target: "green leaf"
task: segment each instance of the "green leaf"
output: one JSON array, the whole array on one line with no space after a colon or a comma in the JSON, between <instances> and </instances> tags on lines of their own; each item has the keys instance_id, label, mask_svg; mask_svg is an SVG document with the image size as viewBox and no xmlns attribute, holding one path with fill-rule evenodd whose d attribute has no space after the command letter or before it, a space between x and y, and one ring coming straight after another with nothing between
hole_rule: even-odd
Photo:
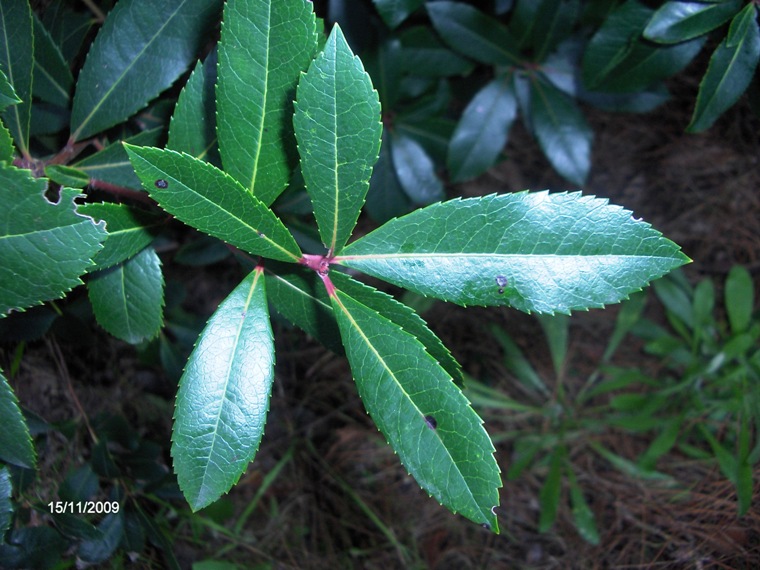
<instances>
[{"instance_id":1,"label":"green leaf","mask_svg":"<svg viewBox=\"0 0 760 570\"><path fill-rule=\"evenodd\" d=\"M563 370L568 348L568 338L569 318L565 315L548 315L538 314L537 318L546 338L552 361L555 374L557 378L562 377Z\"/></svg>"},{"instance_id":2,"label":"green leaf","mask_svg":"<svg viewBox=\"0 0 760 570\"><path fill-rule=\"evenodd\" d=\"M729 0L713 3L680 0L676 1L671 0L662 5L654 14L644 30L643 34L646 39L662 43L676 43L691 39L709 32L714 29L719 27L735 16L742 6L742 0Z\"/></svg>"},{"instance_id":3,"label":"green leaf","mask_svg":"<svg viewBox=\"0 0 760 570\"><path fill-rule=\"evenodd\" d=\"M0 536L5 536L5 534L10 527L13 519L13 509L12 495L13 489L10 472L5 465L0 468Z\"/></svg>"},{"instance_id":4,"label":"green leaf","mask_svg":"<svg viewBox=\"0 0 760 570\"><path fill-rule=\"evenodd\" d=\"M411 202L401 186L396 173L392 160L390 148L391 144L388 130L384 130L378 160L374 167L370 183L370 190L367 196L365 209L371 218L381 223L408 212L411 208Z\"/></svg>"},{"instance_id":5,"label":"green leaf","mask_svg":"<svg viewBox=\"0 0 760 570\"><path fill-rule=\"evenodd\" d=\"M434 34L430 28L423 26L416 26L399 33L399 38L401 42L401 56L398 63L404 72L417 76L447 77L452 76L463 76L469 74L474 67L471 61L446 48ZM383 104L387 106L389 102L381 97Z\"/></svg>"},{"instance_id":6,"label":"green leaf","mask_svg":"<svg viewBox=\"0 0 760 570\"><path fill-rule=\"evenodd\" d=\"M102 150L72 165L86 173L91 179L129 188L140 188L141 184L139 179L136 175L121 141L119 141L107 146ZM157 144L163 135L163 128L154 128L124 140L124 142L138 146L153 146Z\"/></svg>"},{"instance_id":7,"label":"green leaf","mask_svg":"<svg viewBox=\"0 0 760 570\"><path fill-rule=\"evenodd\" d=\"M447 162L452 181L461 181L473 178L483 173L494 164L506 145L509 130L517 114L517 102L510 77L501 77L491 81L479 91L466 107L450 141Z\"/></svg>"},{"instance_id":8,"label":"green leaf","mask_svg":"<svg viewBox=\"0 0 760 570\"><path fill-rule=\"evenodd\" d=\"M74 200L81 195L79 191L67 188L61 189L59 202L53 204L44 197L45 179L32 179L27 171L10 167L0 168L0 203L13 205L0 216L0 275L0 316L12 309L24 309L50 299L62 297L72 288L82 283L79 277L92 266L91 258L102 248L101 243L107 236L103 223L95 224L91 218L77 215Z\"/></svg>"},{"instance_id":9,"label":"green leaf","mask_svg":"<svg viewBox=\"0 0 760 570\"><path fill-rule=\"evenodd\" d=\"M331 274L331 279L339 290L344 292L368 308L375 311L381 316L391 321L413 336L422 343L426 350L444 369L458 385L463 384L464 380L461 367L441 341L428 327L424 320L411 308L388 295L351 278L334 270Z\"/></svg>"},{"instance_id":10,"label":"green leaf","mask_svg":"<svg viewBox=\"0 0 760 570\"><path fill-rule=\"evenodd\" d=\"M12 164L14 153L13 141L10 133L0 121L0 163L4 163L10 165Z\"/></svg>"},{"instance_id":11,"label":"green leaf","mask_svg":"<svg viewBox=\"0 0 760 570\"><path fill-rule=\"evenodd\" d=\"M549 470L539 494L539 500L540 510L538 530L542 533L547 532L553 525L556 520L561 493L562 472L566 453L564 446L559 446L552 451L549 461Z\"/></svg>"},{"instance_id":12,"label":"green leaf","mask_svg":"<svg viewBox=\"0 0 760 570\"><path fill-rule=\"evenodd\" d=\"M446 196L442 183L435 172L435 164L425 150L417 141L397 130L391 133L391 154L394 168L400 185L403 190L412 200L416 204L426 205L441 200Z\"/></svg>"},{"instance_id":13,"label":"green leaf","mask_svg":"<svg viewBox=\"0 0 760 570\"><path fill-rule=\"evenodd\" d=\"M516 41L504 25L473 7L463 3L447 1L427 2L426 7L434 27L445 43L455 50L479 62L491 65L519 65L521 61Z\"/></svg>"},{"instance_id":14,"label":"green leaf","mask_svg":"<svg viewBox=\"0 0 760 570\"><path fill-rule=\"evenodd\" d=\"M21 101L16 94L5 73L0 68L0 112L4 111L8 106L20 103Z\"/></svg>"},{"instance_id":15,"label":"green leaf","mask_svg":"<svg viewBox=\"0 0 760 570\"><path fill-rule=\"evenodd\" d=\"M35 451L28 427L20 409L18 401L12 389L4 375L0 371L0 415L3 419L4 428L0 432L0 460L28 469L35 469L36 463Z\"/></svg>"},{"instance_id":16,"label":"green leaf","mask_svg":"<svg viewBox=\"0 0 760 570\"><path fill-rule=\"evenodd\" d=\"M582 538L588 542L595 545L599 544L600 539L594 515L587 503L583 492L578 483L571 466L567 465L568 480L570 488L570 499L574 521L577 529Z\"/></svg>"},{"instance_id":17,"label":"green leaf","mask_svg":"<svg viewBox=\"0 0 760 570\"><path fill-rule=\"evenodd\" d=\"M87 284L90 301L97 321L107 332L132 345L156 337L163 323L163 277L158 256L153 248L147 247L133 257L113 267L92 274Z\"/></svg>"},{"instance_id":18,"label":"green leaf","mask_svg":"<svg viewBox=\"0 0 760 570\"><path fill-rule=\"evenodd\" d=\"M4 73L21 102L5 110L2 116L23 156L30 154L28 149L31 114L34 59L33 21L30 6L27 0L4 0L0 5L0 70Z\"/></svg>"},{"instance_id":19,"label":"green leaf","mask_svg":"<svg viewBox=\"0 0 760 570\"><path fill-rule=\"evenodd\" d=\"M208 234L223 240L253 255L260 255L284 261L299 261L301 253L293 237L273 212L232 178L212 165L185 154L154 148L125 145L128 155L144 187L162 208L180 220Z\"/></svg>"},{"instance_id":20,"label":"green leaf","mask_svg":"<svg viewBox=\"0 0 760 570\"><path fill-rule=\"evenodd\" d=\"M333 254L341 249L352 232L365 199L373 166L378 156L382 132L379 99L358 57L353 55L339 27L335 25L323 51L313 62L299 83L295 107L294 126L301 156L301 167L307 189L314 205L314 212L324 245Z\"/></svg>"},{"instance_id":21,"label":"green leaf","mask_svg":"<svg viewBox=\"0 0 760 570\"><path fill-rule=\"evenodd\" d=\"M701 82L694 112L687 131L698 132L708 129L720 115L735 103L751 82L760 56L760 30L756 21L757 13L755 5L750 3L733 19L729 31L728 37L717 47L712 56L707 70Z\"/></svg>"},{"instance_id":22,"label":"green leaf","mask_svg":"<svg viewBox=\"0 0 760 570\"><path fill-rule=\"evenodd\" d=\"M118 512L105 515L97 527L100 532L101 536L95 539L85 540L80 543L77 552L78 557L85 562L94 563L104 562L109 559L119 545L124 533L124 517L123 512Z\"/></svg>"},{"instance_id":23,"label":"green leaf","mask_svg":"<svg viewBox=\"0 0 760 570\"><path fill-rule=\"evenodd\" d=\"M652 280L689 261L676 244L664 238L648 224L633 219L630 212L601 199L576 193L523 192L462 200L458 199L432 205L391 221L346 247L335 261L419 293L463 305L510 305L523 311L559 312L599 306L620 301Z\"/></svg>"},{"instance_id":24,"label":"green leaf","mask_svg":"<svg viewBox=\"0 0 760 570\"><path fill-rule=\"evenodd\" d=\"M546 397L550 396L550 392L546 385L519 347L507 333L494 325L490 329L492 334L501 346L504 354L504 364L507 370L516 376L517 380L527 387Z\"/></svg>"},{"instance_id":25,"label":"green leaf","mask_svg":"<svg viewBox=\"0 0 760 570\"><path fill-rule=\"evenodd\" d=\"M219 81L217 89L218 120L217 129L224 170L267 205L271 204L287 185L292 170L297 162L295 143L292 137L293 98L300 73L306 69L317 48L316 25L311 3L304 0L260 0L226 2L219 51Z\"/></svg>"},{"instance_id":26,"label":"green leaf","mask_svg":"<svg viewBox=\"0 0 760 570\"><path fill-rule=\"evenodd\" d=\"M125 120L170 86L194 61L221 6L221 0L180 0L176 2L158 3L148 0L120 0L108 15L89 52L83 68L78 77L71 118L72 140L81 140Z\"/></svg>"},{"instance_id":27,"label":"green leaf","mask_svg":"<svg viewBox=\"0 0 760 570\"><path fill-rule=\"evenodd\" d=\"M582 67L582 73L583 83L590 88L598 87L622 61L626 59L634 48L641 33L654 12L636 0L628 0L607 17L589 42L583 56Z\"/></svg>"},{"instance_id":28,"label":"green leaf","mask_svg":"<svg viewBox=\"0 0 760 570\"><path fill-rule=\"evenodd\" d=\"M426 351L423 345L402 328L341 291L332 290L331 297L346 351L362 401L370 415L420 486L451 510L498 532L497 519L492 509L498 504L499 470L493 456L494 448L477 415L450 377Z\"/></svg>"},{"instance_id":29,"label":"green leaf","mask_svg":"<svg viewBox=\"0 0 760 570\"><path fill-rule=\"evenodd\" d=\"M34 35L34 60L33 83L33 95L44 101L64 107L68 107L74 82L72 74L58 47L54 42L40 20L35 16L33 21Z\"/></svg>"},{"instance_id":30,"label":"green leaf","mask_svg":"<svg viewBox=\"0 0 760 570\"><path fill-rule=\"evenodd\" d=\"M754 286L752 277L745 267L737 266L732 267L727 277L725 285L725 305L732 333L735 334L746 331L752 319L752 314L754 303Z\"/></svg>"},{"instance_id":31,"label":"green leaf","mask_svg":"<svg viewBox=\"0 0 760 570\"><path fill-rule=\"evenodd\" d=\"M43 22L49 31L51 36L62 53L67 62L73 64L79 54L85 38L96 20L89 13L73 10L68 0L55 0L46 6L43 18Z\"/></svg>"},{"instance_id":32,"label":"green leaf","mask_svg":"<svg viewBox=\"0 0 760 570\"><path fill-rule=\"evenodd\" d=\"M44 167L45 175L54 182L62 186L67 186L72 188L83 189L89 184L90 180L88 175L79 169L59 164L51 164Z\"/></svg>"},{"instance_id":33,"label":"green leaf","mask_svg":"<svg viewBox=\"0 0 760 570\"><path fill-rule=\"evenodd\" d=\"M373 0L374 3L384 22L392 29L398 26L413 12L423 4L423 0Z\"/></svg>"},{"instance_id":34,"label":"green leaf","mask_svg":"<svg viewBox=\"0 0 760 570\"><path fill-rule=\"evenodd\" d=\"M547 54L553 51L570 33L573 29L580 13L580 0L524 0L518 2L511 18L509 28L518 40L521 48L530 47L535 62L543 61Z\"/></svg>"},{"instance_id":35,"label":"green leaf","mask_svg":"<svg viewBox=\"0 0 760 570\"><path fill-rule=\"evenodd\" d=\"M542 150L556 171L569 181L580 186L584 185L591 165L591 148L593 137L593 131L576 105L573 99L549 83L538 79L531 82L530 117L529 122Z\"/></svg>"},{"instance_id":36,"label":"green leaf","mask_svg":"<svg viewBox=\"0 0 760 570\"><path fill-rule=\"evenodd\" d=\"M194 512L209 505L230 489L253 459L262 437L274 375L274 344L268 312L262 267L256 267L222 303L210 319L189 359L180 382L176 405L171 452L180 487Z\"/></svg>"},{"instance_id":37,"label":"green leaf","mask_svg":"<svg viewBox=\"0 0 760 570\"><path fill-rule=\"evenodd\" d=\"M214 90L216 83L216 71L217 63L216 52L212 52L203 63L198 63L180 94L171 120L166 148L185 153L213 164L221 167L216 132L216 112Z\"/></svg>"}]
</instances>

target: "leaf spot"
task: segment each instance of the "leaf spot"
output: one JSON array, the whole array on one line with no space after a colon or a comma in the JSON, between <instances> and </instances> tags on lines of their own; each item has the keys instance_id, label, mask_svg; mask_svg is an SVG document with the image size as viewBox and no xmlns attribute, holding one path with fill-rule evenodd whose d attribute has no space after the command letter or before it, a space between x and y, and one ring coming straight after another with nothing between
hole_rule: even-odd
<instances>
[{"instance_id":1,"label":"leaf spot","mask_svg":"<svg viewBox=\"0 0 760 570\"><path fill-rule=\"evenodd\" d=\"M435 430L437 427L437 422L436 420L433 416L429 415L424 417L425 422L427 426L431 429Z\"/></svg>"},{"instance_id":2,"label":"leaf spot","mask_svg":"<svg viewBox=\"0 0 760 570\"><path fill-rule=\"evenodd\" d=\"M502 275L497 275L495 279L497 286L499 287L498 291L499 295L504 293L504 288L508 285L508 281L506 277Z\"/></svg>"},{"instance_id":3,"label":"leaf spot","mask_svg":"<svg viewBox=\"0 0 760 570\"><path fill-rule=\"evenodd\" d=\"M481 526L485 529L490 531L491 529L491 525L487 523L483 523Z\"/></svg>"},{"instance_id":4,"label":"leaf spot","mask_svg":"<svg viewBox=\"0 0 760 570\"><path fill-rule=\"evenodd\" d=\"M260 231L257 232L257 233L260 238L264 238L266 237L264 233Z\"/></svg>"},{"instance_id":5,"label":"leaf spot","mask_svg":"<svg viewBox=\"0 0 760 570\"><path fill-rule=\"evenodd\" d=\"M166 180L162 179L157 179L154 184L157 188L162 189L164 189L168 188L168 183Z\"/></svg>"}]
</instances>

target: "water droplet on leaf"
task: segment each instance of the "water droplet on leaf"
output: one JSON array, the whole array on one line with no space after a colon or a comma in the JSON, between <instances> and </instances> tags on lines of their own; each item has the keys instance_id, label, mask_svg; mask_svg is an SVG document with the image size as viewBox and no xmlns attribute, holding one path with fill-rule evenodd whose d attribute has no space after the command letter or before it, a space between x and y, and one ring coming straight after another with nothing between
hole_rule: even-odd
<instances>
[{"instance_id":1,"label":"water droplet on leaf","mask_svg":"<svg viewBox=\"0 0 760 570\"><path fill-rule=\"evenodd\" d=\"M162 179L157 179L154 184L157 188L162 189L164 189L168 188L168 183L166 180Z\"/></svg>"}]
</instances>

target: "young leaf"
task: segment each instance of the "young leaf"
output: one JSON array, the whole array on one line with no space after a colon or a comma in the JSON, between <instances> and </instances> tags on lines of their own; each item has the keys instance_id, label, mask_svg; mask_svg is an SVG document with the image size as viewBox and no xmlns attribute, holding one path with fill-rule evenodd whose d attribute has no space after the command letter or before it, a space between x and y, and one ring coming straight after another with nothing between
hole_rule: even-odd
<instances>
[{"instance_id":1,"label":"young leaf","mask_svg":"<svg viewBox=\"0 0 760 570\"><path fill-rule=\"evenodd\" d=\"M522 63L516 41L504 25L473 7L463 3L447 1L427 2L426 7L434 27L445 43L455 50L479 62L491 65L516 65Z\"/></svg>"},{"instance_id":2,"label":"young leaf","mask_svg":"<svg viewBox=\"0 0 760 570\"><path fill-rule=\"evenodd\" d=\"M134 344L153 338L158 334L163 322L163 279L159 259L154 249L148 246L136 255L108 269L91 274L87 285L90 301L97 321L109 333L126 342Z\"/></svg>"},{"instance_id":3,"label":"young leaf","mask_svg":"<svg viewBox=\"0 0 760 570\"><path fill-rule=\"evenodd\" d=\"M169 3L158 3L148 0L123 0L118 2L108 16L89 52L83 68L78 77L71 118L72 140L80 140L97 133L126 119L171 85L188 67L197 56L200 47L221 6L221 0L181 0Z\"/></svg>"},{"instance_id":4,"label":"young leaf","mask_svg":"<svg viewBox=\"0 0 760 570\"><path fill-rule=\"evenodd\" d=\"M353 230L368 189L373 164L377 160L382 132L379 99L358 57L353 55L339 27L335 25L323 51L313 62L299 83L295 107L294 124L301 157L301 167L306 186L314 206L314 212L324 245L333 254L341 249Z\"/></svg>"},{"instance_id":5,"label":"young leaf","mask_svg":"<svg viewBox=\"0 0 760 570\"><path fill-rule=\"evenodd\" d=\"M689 261L676 244L664 238L648 224L633 219L630 212L601 199L576 193L522 192L462 200L458 199L432 205L391 221L346 247L335 261L419 293L463 305L509 305L527 312L565 312L617 302L673 269Z\"/></svg>"},{"instance_id":6,"label":"young leaf","mask_svg":"<svg viewBox=\"0 0 760 570\"><path fill-rule=\"evenodd\" d=\"M140 147L124 144L134 168L144 187L162 208L184 222L208 234L223 240L253 255L259 255L285 261L298 261L302 254L291 234L273 212L232 178L210 164L187 155L168 150L146 147Z\"/></svg>"},{"instance_id":7,"label":"young leaf","mask_svg":"<svg viewBox=\"0 0 760 570\"><path fill-rule=\"evenodd\" d=\"M13 204L13 208L6 208L0 217L0 275L0 316L12 309L23 309L50 299L61 297L72 288L82 283L79 277L92 266L91 258L102 248L101 243L107 236L103 223L96 224L91 218L76 214L74 200L81 195L79 191L66 188L61 189L59 202L53 204L44 197L45 179L31 179L27 171L9 167L0 168L0 203Z\"/></svg>"},{"instance_id":8,"label":"young leaf","mask_svg":"<svg viewBox=\"0 0 760 570\"><path fill-rule=\"evenodd\" d=\"M480 419L450 377L426 351L422 344L396 324L341 291L333 289L330 294L348 358L364 405L405 466L423 488L449 509L498 532L497 519L492 509L498 504L499 470L493 456L494 449Z\"/></svg>"},{"instance_id":9,"label":"young leaf","mask_svg":"<svg viewBox=\"0 0 760 570\"><path fill-rule=\"evenodd\" d=\"M4 375L0 371L0 415L4 420L4 428L0 432L0 460L28 469L35 469L36 463L35 451L28 427L19 407L18 401L12 389Z\"/></svg>"},{"instance_id":10,"label":"young leaf","mask_svg":"<svg viewBox=\"0 0 760 570\"><path fill-rule=\"evenodd\" d=\"M71 72L60 51L39 19L35 16L33 21L34 33L34 60L33 83L33 94L42 100L65 108L68 107L74 82Z\"/></svg>"},{"instance_id":11,"label":"young leaf","mask_svg":"<svg viewBox=\"0 0 760 570\"><path fill-rule=\"evenodd\" d=\"M217 59L215 51L208 55L203 63L198 63L180 94L171 120L166 148L186 153L220 167L221 161L217 144L216 125L216 114L214 92L217 76Z\"/></svg>"},{"instance_id":12,"label":"young leaf","mask_svg":"<svg viewBox=\"0 0 760 570\"><path fill-rule=\"evenodd\" d=\"M757 22L757 7L751 2L733 19L727 37L716 49L712 56L706 73L701 82L694 112L687 131L698 132L709 128L721 114L733 105L751 82L760 56L760 29Z\"/></svg>"},{"instance_id":13,"label":"young leaf","mask_svg":"<svg viewBox=\"0 0 760 570\"><path fill-rule=\"evenodd\" d=\"M654 14L644 30L644 37L650 40L662 43L678 43L705 34L722 25L736 15L742 7L742 0L730 0L714 3L709 3L693 1L671 0L662 5Z\"/></svg>"},{"instance_id":14,"label":"young leaf","mask_svg":"<svg viewBox=\"0 0 760 570\"><path fill-rule=\"evenodd\" d=\"M600 540L599 534L593 513L588 505L583 492L572 469L572 467L568 462L567 467L568 480L570 488L570 501L575 525L582 538L593 545L599 544Z\"/></svg>"},{"instance_id":15,"label":"young leaf","mask_svg":"<svg viewBox=\"0 0 760 570\"><path fill-rule=\"evenodd\" d=\"M5 110L2 116L22 154L29 155L28 149L31 113L34 58L33 42L33 21L30 6L27 0L4 0L0 5L0 69L6 76L21 102Z\"/></svg>"},{"instance_id":16,"label":"young leaf","mask_svg":"<svg viewBox=\"0 0 760 570\"><path fill-rule=\"evenodd\" d=\"M214 502L236 482L256 453L263 433L274 374L274 344L268 312L262 267L256 267L222 303L209 321L189 359L180 383L175 412L171 452L180 487L194 512Z\"/></svg>"},{"instance_id":17,"label":"young leaf","mask_svg":"<svg viewBox=\"0 0 760 570\"><path fill-rule=\"evenodd\" d=\"M509 130L516 116L517 110L517 102L510 77L501 77L491 81L475 95L466 108L451 139L448 154L447 165L453 181L462 181L480 175L493 165L506 144Z\"/></svg>"},{"instance_id":18,"label":"young leaf","mask_svg":"<svg viewBox=\"0 0 760 570\"><path fill-rule=\"evenodd\" d=\"M400 24L413 12L423 4L423 0L373 0L374 3L384 22L392 29L396 28Z\"/></svg>"},{"instance_id":19,"label":"young leaf","mask_svg":"<svg viewBox=\"0 0 760 570\"><path fill-rule=\"evenodd\" d=\"M531 128L543 151L557 172L572 183L582 186L587 178L591 162L591 146L593 138L593 131L572 99L548 82L537 79L531 82L530 117L529 121Z\"/></svg>"},{"instance_id":20,"label":"young leaf","mask_svg":"<svg viewBox=\"0 0 760 570\"><path fill-rule=\"evenodd\" d=\"M446 196L442 183L435 173L435 165L425 150L417 141L397 130L391 133L391 155L397 178L403 191L417 204L426 205L441 200Z\"/></svg>"},{"instance_id":21,"label":"young leaf","mask_svg":"<svg viewBox=\"0 0 760 570\"><path fill-rule=\"evenodd\" d=\"M295 143L292 139L292 101L300 73L306 69L317 48L315 19L310 2L303 0L241 0L226 3L219 52L219 82L217 88L218 124L217 128L220 150L225 171L267 205L271 204L287 185L291 172L297 161Z\"/></svg>"}]
</instances>

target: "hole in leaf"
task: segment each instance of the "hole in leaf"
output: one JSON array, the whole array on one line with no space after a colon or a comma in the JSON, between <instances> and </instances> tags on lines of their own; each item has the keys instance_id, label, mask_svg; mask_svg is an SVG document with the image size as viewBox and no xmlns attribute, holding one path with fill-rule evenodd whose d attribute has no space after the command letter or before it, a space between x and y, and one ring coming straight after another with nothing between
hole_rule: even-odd
<instances>
[{"instance_id":1,"label":"hole in leaf","mask_svg":"<svg viewBox=\"0 0 760 570\"><path fill-rule=\"evenodd\" d=\"M154 184L157 188L162 189L164 189L168 188L168 183L166 180L162 179L157 179Z\"/></svg>"},{"instance_id":2,"label":"hole in leaf","mask_svg":"<svg viewBox=\"0 0 760 570\"><path fill-rule=\"evenodd\" d=\"M437 427L437 423L436 419L432 416L429 415L424 417L425 422L427 426L431 429L435 430Z\"/></svg>"}]
</instances>

